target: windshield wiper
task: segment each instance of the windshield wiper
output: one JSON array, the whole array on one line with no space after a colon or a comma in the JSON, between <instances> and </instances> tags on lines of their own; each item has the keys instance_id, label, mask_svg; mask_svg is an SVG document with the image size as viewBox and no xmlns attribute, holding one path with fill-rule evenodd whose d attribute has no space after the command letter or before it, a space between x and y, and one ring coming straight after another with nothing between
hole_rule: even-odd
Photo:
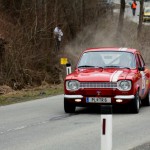
<instances>
[{"instance_id":1,"label":"windshield wiper","mask_svg":"<svg viewBox=\"0 0 150 150\"><path fill-rule=\"evenodd\" d=\"M124 67L120 66L119 68L127 69L131 69L128 67Z\"/></svg>"},{"instance_id":2,"label":"windshield wiper","mask_svg":"<svg viewBox=\"0 0 150 150\"><path fill-rule=\"evenodd\" d=\"M83 66L78 66L78 68L87 68L85 67L90 68L88 67L95 68L102 68L104 67L97 66L85 65L81 65Z\"/></svg>"},{"instance_id":3,"label":"windshield wiper","mask_svg":"<svg viewBox=\"0 0 150 150\"><path fill-rule=\"evenodd\" d=\"M104 68L120 68L120 66L108 65L110 66L104 66Z\"/></svg>"},{"instance_id":4,"label":"windshield wiper","mask_svg":"<svg viewBox=\"0 0 150 150\"><path fill-rule=\"evenodd\" d=\"M104 66L104 68L120 68L131 69L129 67L117 66L111 65L109 66Z\"/></svg>"},{"instance_id":5,"label":"windshield wiper","mask_svg":"<svg viewBox=\"0 0 150 150\"><path fill-rule=\"evenodd\" d=\"M96 66L85 65L81 65L83 66L78 66L78 68L83 68L90 67L94 67Z\"/></svg>"}]
</instances>

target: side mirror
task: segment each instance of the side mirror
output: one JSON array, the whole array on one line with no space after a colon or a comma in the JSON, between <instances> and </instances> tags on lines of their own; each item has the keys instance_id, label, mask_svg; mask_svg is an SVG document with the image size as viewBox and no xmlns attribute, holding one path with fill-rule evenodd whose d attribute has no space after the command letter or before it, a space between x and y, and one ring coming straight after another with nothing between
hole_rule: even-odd
<instances>
[{"instance_id":1,"label":"side mirror","mask_svg":"<svg viewBox=\"0 0 150 150\"><path fill-rule=\"evenodd\" d=\"M145 67L138 67L139 72L140 71L144 71L145 69Z\"/></svg>"},{"instance_id":2,"label":"side mirror","mask_svg":"<svg viewBox=\"0 0 150 150\"><path fill-rule=\"evenodd\" d=\"M71 69L71 63L67 63L66 66L66 73L67 75L71 73L72 72Z\"/></svg>"}]
</instances>

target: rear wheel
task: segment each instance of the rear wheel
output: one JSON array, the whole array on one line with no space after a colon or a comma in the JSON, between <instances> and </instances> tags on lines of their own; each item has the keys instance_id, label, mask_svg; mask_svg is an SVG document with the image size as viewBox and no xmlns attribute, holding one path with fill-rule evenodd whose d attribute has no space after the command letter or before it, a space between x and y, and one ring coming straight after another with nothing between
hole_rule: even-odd
<instances>
[{"instance_id":1,"label":"rear wheel","mask_svg":"<svg viewBox=\"0 0 150 150\"><path fill-rule=\"evenodd\" d=\"M142 102L143 105L146 106L150 106L150 89L149 92L148 92L146 97Z\"/></svg>"},{"instance_id":2,"label":"rear wheel","mask_svg":"<svg viewBox=\"0 0 150 150\"><path fill-rule=\"evenodd\" d=\"M75 108L76 108L74 104L69 103L68 101L64 99L64 111L67 113L74 113L75 112Z\"/></svg>"},{"instance_id":3,"label":"rear wheel","mask_svg":"<svg viewBox=\"0 0 150 150\"><path fill-rule=\"evenodd\" d=\"M140 101L139 92L137 92L134 99L133 100L130 106L130 111L133 113L139 113L140 105Z\"/></svg>"}]
</instances>

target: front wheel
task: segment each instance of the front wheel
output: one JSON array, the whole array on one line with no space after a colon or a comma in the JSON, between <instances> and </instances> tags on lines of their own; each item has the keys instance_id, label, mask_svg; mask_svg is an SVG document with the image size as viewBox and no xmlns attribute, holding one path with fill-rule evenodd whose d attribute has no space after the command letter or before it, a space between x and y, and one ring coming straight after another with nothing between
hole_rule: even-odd
<instances>
[{"instance_id":1,"label":"front wheel","mask_svg":"<svg viewBox=\"0 0 150 150\"><path fill-rule=\"evenodd\" d=\"M140 101L139 92L137 92L135 96L135 97L131 103L130 108L131 112L137 114L135 113L139 113L140 105Z\"/></svg>"},{"instance_id":2,"label":"front wheel","mask_svg":"<svg viewBox=\"0 0 150 150\"><path fill-rule=\"evenodd\" d=\"M64 111L67 113L75 113L75 108L76 108L74 104L69 103L68 101L64 99Z\"/></svg>"}]
</instances>

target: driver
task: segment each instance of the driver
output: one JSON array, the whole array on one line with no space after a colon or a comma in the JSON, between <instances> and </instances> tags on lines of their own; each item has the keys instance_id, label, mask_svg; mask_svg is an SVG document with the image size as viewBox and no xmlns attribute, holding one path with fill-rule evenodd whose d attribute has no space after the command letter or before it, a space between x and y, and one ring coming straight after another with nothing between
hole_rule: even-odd
<instances>
[{"instance_id":1,"label":"driver","mask_svg":"<svg viewBox=\"0 0 150 150\"><path fill-rule=\"evenodd\" d=\"M131 68L131 61L132 63L131 58L129 55L122 55L120 58L120 64L118 64L122 67L127 67Z\"/></svg>"}]
</instances>

